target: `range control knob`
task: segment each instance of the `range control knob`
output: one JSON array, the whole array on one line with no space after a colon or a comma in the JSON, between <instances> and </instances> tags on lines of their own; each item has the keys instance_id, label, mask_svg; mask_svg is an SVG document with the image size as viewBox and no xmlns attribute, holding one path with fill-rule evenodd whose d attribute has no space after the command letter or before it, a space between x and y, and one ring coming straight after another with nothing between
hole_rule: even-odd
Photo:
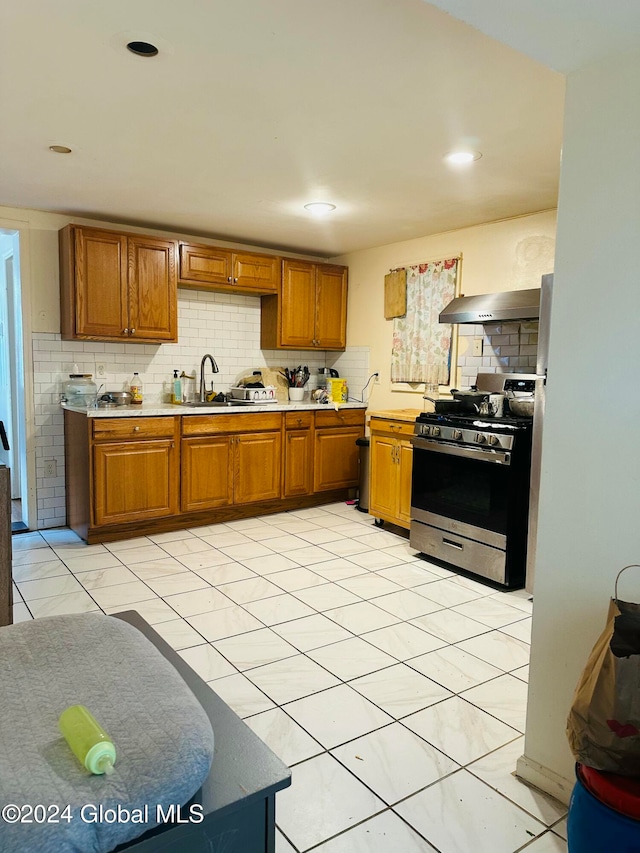
<instances>
[{"instance_id":1,"label":"range control knob","mask_svg":"<svg viewBox=\"0 0 640 853\"><path fill-rule=\"evenodd\" d=\"M459 440L462 439L462 433L461 431L457 429L453 429L452 431L451 438L455 440Z\"/></svg>"},{"instance_id":2,"label":"range control knob","mask_svg":"<svg viewBox=\"0 0 640 853\"><path fill-rule=\"evenodd\" d=\"M476 433L475 438L476 439L474 439L476 443L481 444L485 443L486 439L485 435L481 433Z\"/></svg>"},{"instance_id":3,"label":"range control knob","mask_svg":"<svg viewBox=\"0 0 640 853\"><path fill-rule=\"evenodd\" d=\"M431 435L434 436L440 436L441 432L440 427L436 426L431 427Z\"/></svg>"},{"instance_id":4,"label":"range control knob","mask_svg":"<svg viewBox=\"0 0 640 853\"><path fill-rule=\"evenodd\" d=\"M498 437L494 435L490 435L488 438L488 444L492 446L498 445L499 443L499 439Z\"/></svg>"}]
</instances>

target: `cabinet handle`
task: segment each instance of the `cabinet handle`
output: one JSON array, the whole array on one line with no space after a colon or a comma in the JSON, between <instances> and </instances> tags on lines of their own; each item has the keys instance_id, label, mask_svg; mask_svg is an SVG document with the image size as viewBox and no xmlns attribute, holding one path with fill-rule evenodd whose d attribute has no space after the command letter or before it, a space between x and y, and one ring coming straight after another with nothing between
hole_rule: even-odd
<instances>
[{"instance_id":1,"label":"cabinet handle","mask_svg":"<svg viewBox=\"0 0 640 853\"><path fill-rule=\"evenodd\" d=\"M138 432L140 429L140 427L138 426L134 426L133 429L134 432Z\"/></svg>"},{"instance_id":2,"label":"cabinet handle","mask_svg":"<svg viewBox=\"0 0 640 853\"><path fill-rule=\"evenodd\" d=\"M236 277L233 279L236 284L238 282L238 278Z\"/></svg>"},{"instance_id":3,"label":"cabinet handle","mask_svg":"<svg viewBox=\"0 0 640 853\"><path fill-rule=\"evenodd\" d=\"M129 333L129 329L124 327L123 332L124 335L128 335Z\"/></svg>"},{"instance_id":4,"label":"cabinet handle","mask_svg":"<svg viewBox=\"0 0 640 853\"><path fill-rule=\"evenodd\" d=\"M232 282L232 278L233 277L229 276L227 278L228 283L231 283Z\"/></svg>"},{"instance_id":5,"label":"cabinet handle","mask_svg":"<svg viewBox=\"0 0 640 853\"><path fill-rule=\"evenodd\" d=\"M135 327L134 329L133 327L130 331L130 335L135 335L136 331Z\"/></svg>"}]
</instances>

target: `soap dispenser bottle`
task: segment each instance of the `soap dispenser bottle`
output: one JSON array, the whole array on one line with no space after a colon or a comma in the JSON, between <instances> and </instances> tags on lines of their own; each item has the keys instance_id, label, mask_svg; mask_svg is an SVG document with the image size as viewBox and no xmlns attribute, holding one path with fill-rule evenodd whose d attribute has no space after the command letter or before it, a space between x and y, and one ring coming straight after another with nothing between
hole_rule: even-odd
<instances>
[{"instance_id":1,"label":"soap dispenser bottle","mask_svg":"<svg viewBox=\"0 0 640 853\"><path fill-rule=\"evenodd\" d=\"M182 383L179 374L178 370L174 370L173 373L172 398L172 403L177 404L182 403Z\"/></svg>"}]
</instances>

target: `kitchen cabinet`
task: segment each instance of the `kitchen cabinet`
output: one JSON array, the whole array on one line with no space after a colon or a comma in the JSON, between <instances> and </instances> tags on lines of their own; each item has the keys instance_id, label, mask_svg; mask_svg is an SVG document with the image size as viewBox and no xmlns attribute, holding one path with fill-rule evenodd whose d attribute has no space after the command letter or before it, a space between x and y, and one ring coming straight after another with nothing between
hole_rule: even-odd
<instances>
[{"instance_id":1,"label":"kitchen cabinet","mask_svg":"<svg viewBox=\"0 0 640 853\"><path fill-rule=\"evenodd\" d=\"M189 288L226 292L245 293L259 295L278 292L280 280L280 258L274 255L266 255L248 252L238 252L212 246L187 243L179 243L179 286Z\"/></svg>"},{"instance_id":2,"label":"kitchen cabinet","mask_svg":"<svg viewBox=\"0 0 640 853\"><path fill-rule=\"evenodd\" d=\"M93 523L97 526L161 518L178 512L179 479L178 418L150 417L145 419L123 418L94 419L92 449Z\"/></svg>"},{"instance_id":3,"label":"kitchen cabinet","mask_svg":"<svg viewBox=\"0 0 640 853\"><path fill-rule=\"evenodd\" d=\"M359 480L358 472L359 456L359 449L356 445L356 440L364 435L364 410L352 409L342 409L337 411L331 410L316 411L315 422L314 463L314 492L318 492L357 487Z\"/></svg>"},{"instance_id":4,"label":"kitchen cabinet","mask_svg":"<svg viewBox=\"0 0 640 853\"><path fill-rule=\"evenodd\" d=\"M413 448L410 439L414 432L414 420L394 419L390 412L388 417L371 416L370 425L371 442L370 447L370 480L369 513L376 517L408 529L410 525L411 511L411 485Z\"/></svg>"},{"instance_id":5,"label":"kitchen cabinet","mask_svg":"<svg viewBox=\"0 0 640 853\"><path fill-rule=\"evenodd\" d=\"M282 263L282 278L280 292L277 296L265 296L262 300L261 325L261 344L262 348L343 350L346 346L347 276L347 267L285 259Z\"/></svg>"},{"instance_id":6,"label":"kitchen cabinet","mask_svg":"<svg viewBox=\"0 0 640 853\"><path fill-rule=\"evenodd\" d=\"M314 419L313 412L309 411L286 412L284 416L285 436L284 454L283 493L285 497L310 494L313 490L313 459Z\"/></svg>"},{"instance_id":7,"label":"kitchen cabinet","mask_svg":"<svg viewBox=\"0 0 640 853\"><path fill-rule=\"evenodd\" d=\"M282 434L282 416L279 411L260 415L235 415L195 416L183 419L182 436L182 489L181 510L187 512L276 499L280 497Z\"/></svg>"},{"instance_id":8,"label":"kitchen cabinet","mask_svg":"<svg viewBox=\"0 0 640 853\"><path fill-rule=\"evenodd\" d=\"M61 334L62 340L85 340L126 341L144 343L177 342L177 267L176 263L177 241L72 225L59 231L60 257Z\"/></svg>"}]
</instances>

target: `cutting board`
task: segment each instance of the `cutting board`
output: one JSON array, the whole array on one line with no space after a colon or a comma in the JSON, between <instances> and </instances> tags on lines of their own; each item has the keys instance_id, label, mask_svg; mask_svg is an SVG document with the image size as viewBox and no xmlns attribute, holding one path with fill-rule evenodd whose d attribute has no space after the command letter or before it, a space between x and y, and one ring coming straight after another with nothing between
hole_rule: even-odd
<instances>
[{"instance_id":1,"label":"cutting board","mask_svg":"<svg viewBox=\"0 0 640 853\"><path fill-rule=\"evenodd\" d=\"M390 319L406 315L406 269L393 270L385 276L384 301L384 311L385 319Z\"/></svg>"}]
</instances>

